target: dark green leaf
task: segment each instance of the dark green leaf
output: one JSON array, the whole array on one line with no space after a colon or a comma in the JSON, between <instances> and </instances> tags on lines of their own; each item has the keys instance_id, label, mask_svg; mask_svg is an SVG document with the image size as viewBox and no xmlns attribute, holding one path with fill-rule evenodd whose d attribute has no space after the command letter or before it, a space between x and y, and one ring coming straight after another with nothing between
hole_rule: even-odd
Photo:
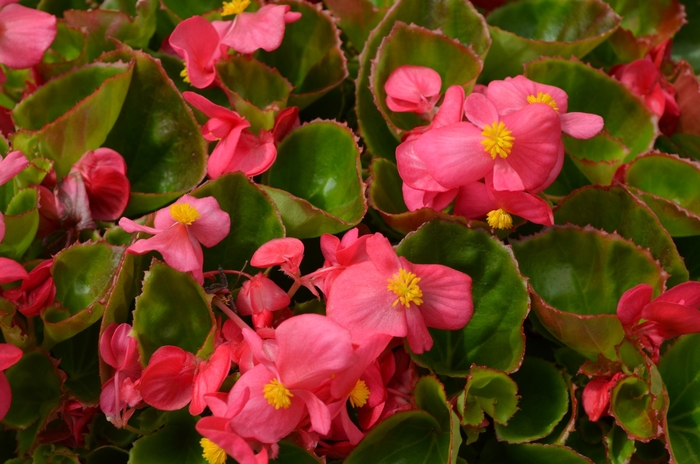
<instances>
[{"instance_id":1,"label":"dark green leaf","mask_svg":"<svg viewBox=\"0 0 700 464\"><path fill-rule=\"evenodd\" d=\"M6 230L5 235L0 245L0 255L16 260L20 260L33 241L39 226L39 214L37 209L38 203L38 193L36 189L32 188L28 188L19 191L12 199L8 205L4 219Z\"/></svg>"},{"instance_id":2,"label":"dark green leaf","mask_svg":"<svg viewBox=\"0 0 700 464\"><path fill-rule=\"evenodd\" d=\"M470 372L465 389L465 395L466 403L459 405L465 407L462 414L465 420L469 416L471 420L461 422L466 425L477 426L483 421L484 412L494 419L495 423L506 424L516 412L519 398L517 394L518 385L509 377L505 373L490 369L473 366Z\"/></svg>"},{"instance_id":3,"label":"dark green leaf","mask_svg":"<svg viewBox=\"0 0 700 464\"><path fill-rule=\"evenodd\" d=\"M129 462L133 464L170 464L174 463L189 464L206 464L207 462L202 455L202 448L200 444L201 436L195 429L197 418L191 415L184 409L169 414L165 427L154 434L142 437L135 441L134 445L129 454Z\"/></svg>"},{"instance_id":4,"label":"dark green leaf","mask_svg":"<svg viewBox=\"0 0 700 464\"><path fill-rule=\"evenodd\" d=\"M633 375L620 380L611 391L611 412L628 434L640 440L646 441L659 435L659 425L656 411L653 406L654 399L650 391L647 381Z\"/></svg>"}]
</instances>

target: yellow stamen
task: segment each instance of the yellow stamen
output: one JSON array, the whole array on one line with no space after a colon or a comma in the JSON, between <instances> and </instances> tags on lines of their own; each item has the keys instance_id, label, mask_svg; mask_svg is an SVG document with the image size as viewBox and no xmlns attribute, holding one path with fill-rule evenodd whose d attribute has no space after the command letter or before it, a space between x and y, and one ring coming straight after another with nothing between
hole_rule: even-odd
<instances>
[{"instance_id":1,"label":"yellow stamen","mask_svg":"<svg viewBox=\"0 0 700 464\"><path fill-rule=\"evenodd\" d=\"M487 221L490 227L497 229L507 229L511 228L513 223L511 215L506 212L502 209L499 209L491 211L487 214Z\"/></svg>"},{"instance_id":2,"label":"yellow stamen","mask_svg":"<svg viewBox=\"0 0 700 464\"><path fill-rule=\"evenodd\" d=\"M202 455L206 461L210 464L225 464L227 459L227 455L225 451L215 443L205 437L200 440L200 444L204 450Z\"/></svg>"},{"instance_id":3,"label":"yellow stamen","mask_svg":"<svg viewBox=\"0 0 700 464\"><path fill-rule=\"evenodd\" d=\"M273 378L271 382L265 385L263 389L264 397L270 405L274 406L276 410L281 408L286 409L290 407L291 403L290 398L295 396L279 382L277 378Z\"/></svg>"},{"instance_id":4,"label":"yellow stamen","mask_svg":"<svg viewBox=\"0 0 700 464\"><path fill-rule=\"evenodd\" d=\"M399 302L407 308L410 307L410 303L413 302L417 306L423 303L422 297L423 293L418 284L422 278L417 277L414 273L408 272L404 269L400 268L398 273L393 275L388 281L387 289L395 294L399 297L393 302L393 306L396 306Z\"/></svg>"},{"instance_id":5,"label":"yellow stamen","mask_svg":"<svg viewBox=\"0 0 700 464\"><path fill-rule=\"evenodd\" d=\"M506 158L511 152L515 138L511 136L512 132L508 130L503 121L499 122L495 122L490 125L485 126L482 134L485 138L480 143L485 146L484 150L487 152L495 159L497 155Z\"/></svg>"},{"instance_id":6,"label":"yellow stamen","mask_svg":"<svg viewBox=\"0 0 700 464\"><path fill-rule=\"evenodd\" d=\"M349 397L349 401L354 408L361 407L365 405L370 395L370 391L363 380L358 380Z\"/></svg>"},{"instance_id":7,"label":"yellow stamen","mask_svg":"<svg viewBox=\"0 0 700 464\"><path fill-rule=\"evenodd\" d=\"M537 96L531 95L526 98L529 104L536 103L542 103L547 104L553 108L557 113L559 110L555 101L549 93L538 92Z\"/></svg>"},{"instance_id":8,"label":"yellow stamen","mask_svg":"<svg viewBox=\"0 0 700 464\"><path fill-rule=\"evenodd\" d=\"M191 82L188 76L187 68L185 67L180 73L180 75L185 83L191 84Z\"/></svg>"},{"instance_id":9,"label":"yellow stamen","mask_svg":"<svg viewBox=\"0 0 700 464\"><path fill-rule=\"evenodd\" d=\"M223 10L220 16L226 16L239 14L243 12L250 4L250 0L232 0L228 2L224 1L223 4Z\"/></svg>"},{"instance_id":10,"label":"yellow stamen","mask_svg":"<svg viewBox=\"0 0 700 464\"><path fill-rule=\"evenodd\" d=\"M188 203L172 204L169 210L172 218L177 221L185 225L193 225L191 224L202 215L193 207Z\"/></svg>"}]
</instances>

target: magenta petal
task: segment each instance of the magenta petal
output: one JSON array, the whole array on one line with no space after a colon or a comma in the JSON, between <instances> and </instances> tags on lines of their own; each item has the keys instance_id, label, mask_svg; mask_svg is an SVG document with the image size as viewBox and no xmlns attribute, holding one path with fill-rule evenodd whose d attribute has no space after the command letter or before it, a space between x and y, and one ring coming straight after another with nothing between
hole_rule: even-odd
<instances>
[{"instance_id":1,"label":"magenta petal","mask_svg":"<svg viewBox=\"0 0 700 464\"><path fill-rule=\"evenodd\" d=\"M441 211L447 207L454 199L458 193L458 189L453 189L443 192L428 191L413 189L404 183L402 186L402 191L405 203L409 211L415 211L421 208L427 207L437 211Z\"/></svg>"},{"instance_id":2,"label":"magenta petal","mask_svg":"<svg viewBox=\"0 0 700 464\"><path fill-rule=\"evenodd\" d=\"M594 114L579 112L573 112L560 115L561 128L562 132L579 139L588 139L599 133L602 129L604 125L604 121L602 117Z\"/></svg>"},{"instance_id":3,"label":"magenta petal","mask_svg":"<svg viewBox=\"0 0 700 464\"><path fill-rule=\"evenodd\" d=\"M487 125L489 126L499 121L499 115L495 106L486 96L478 93L473 93L466 97L464 105L464 111L467 119L478 127L483 129Z\"/></svg>"},{"instance_id":4,"label":"magenta petal","mask_svg":"<svg viewBox=\"0 0 700 464\"><path fill-rule=\"evenodd\" d=\"M696 308L700 307L700 282L690 281L678 285L663 293L653 301L656 302L667 302L679 304L692 308Z\"/></svg>"},{"instance_id":5,"label":"magenta petal","mask_svg":"<svg viewBox=\"0 0 700 464\"><path fill-rule=\"evenodd\" d=\"M596 422L602 415L606 413L610 403L610 397L611 381L605 378L598 377L591 380L584 388L582 396L582 405L591 422Z\"/></svg>"},{"instance_id":6,"label":"magenta petal","mask_svg":"<svg viewBox=\"0 0 700 464\"><path fill-rule=\"evenodd\" d=\"M192 397L194 374L196 361L194 355L174 346L162 346L154 353L142 375L140 391L144 401L157 409L171 411L180 409L189 403Z\"/></svg>"},{"instance_id":7,"label":"magenta petal","mask_svg":"<svg viewBox=\"0 0 700 464\"><path fill-rule=\"evenodd\" d=\"M11 406L12 400L12 394L10 386L8 381L4 373L0 371L0 420L4 419Z\"/></svg>"},{"instance_id":8,"label":"magenta petal","mask_svg":"<svg viewBox=\"0 0 700 464\"><path fill-rule=\"evenodd\" d=\"M454 210L455 214L463 216L470 219L476 219L483 218L489 212L498 209L490 189L483 183L479 182L474 182L461 187L457 196Z\"/></svg>"},{"instance_id":9,"label":"magenta petal","mask_svg":"<svg viewBox=\"0 0 700 464\"><path fill-rule=\"evenodd\" d=\"M56 35L56 16L34 9L11 3L0 10L0 52L0 62L11 68L19 69L31 67L41 62L44 53L51 45Z\"/></svg>"},{"instance_id":10,"label":"magenta petal","mask_svg":"<svg viewBox=\"0 0 700 464\"><path fill-rule=\"evenodd\" d=\"M433 340L429 332L428 332L426 323L420 311L414 304L405 310L407 322L407 334L406 336L410 350L417 354L421 354L425 351L430 350L433 344Z\"/></svg>"},{"instance_id":11,"label":"magenta petal","mask_svg":"<svg viewBox=\"0 0 700 464\"><path fill-rule=\"evenodd\" d=\"M253 14L244 12L237 15L232 28L221 41L240 53L250 54L261 48L267 51L273 51L279 47L284 36L286 21L285 15L291 8L287 5L265 5ZM290 21L295 18L289 17Z\"/></svg>"},{"instance_id":12,"label":"magenta petal","mask_svg":"<svg viewBox=\"0 0 700 464\"><path fill-rule=\"evenodd\" d=\"M21 349L13 345L4 343L0 343L0 371L5 370L17 363L22 357L23 353Z\"/></svg>"},{"instance_id":13,"label":"magenta petal","mask_svg":"<svg viewBox=\"0 0 700 464\"><path fill-rule=\"evenodd\" d=\"M241 437L228 429L229 421L228 419L217 417L205 417L197 422L196 428L199 433L216 444L232 457L240 464L259 464L262 462L267 462L267 451L263 448L260 454L256 456L250 445Z\"/></svg>"},{"instance_id":14,"label":"magenta petal","mask_svg":"<svg viewBox=\"0 0 700 464\"><path fill-rule=\"evenodd\" d=\"M264 268L287 263L290 267L290 272L294 273L294 271L298 272L298 267L303 257L304 249L304 245L299 239L291 238L280 238L271 240L261 246L253 255L251 259L251 265L260 268Z\"/></svg>"},{"instance_id":15,"label":"magenta petal","mask_svg":"<svg viewBox=\"0 0 700 464\"><path fill-rule=\"evenodd\" d=\"M461 86L453 85L448 88L445 94L442 105L440 106L436 115L430 125L431 128L437 128L462 121L462 118L465 96L464 90Z\"/></svg>"},{"instance_id":16,"label":"magenta petal","mask_svg":"<svg viewBox=\"0 0 700 464\"><path fill-rule=\"evenodd\" d=\"M412 264L412 270L421 280L419 284L423 294L423 303L418 307L427 326L445 330L455 330L463 328L469 321L473 315L472 286L472 279L466 274L443 265L433 264L422 265Z\"/></svg>"},{"instance_id":17,"label":"magenta petal","mask_svg":"<svg viewBox=\"0 0 700 464\"><path fill-rule=\"evenodd\" d=\"M441 87L441 77L435 70L422 66L403 65L397 68L391 73L384 86L387 96L386 103L390 110L397 112L409 112L424 113L430 111L439 96Z\"/></svg>"},{"instance_id":18,"label":"magenta petal","mask_svg":"<svg viewBox=\"0 0 700 464\"><path fill-rule=\"evenodd\" d=\"M20 264L13 260L8 258L0 257L0 284L4 284L28 278L29 274Z\"/></svg>"},{"instance_id":19,"label":"magenta petal","mask_svg":"<svg viewBox=\"0 0 700 464\"><path fill-rule=\"evenodd\" d=\"M544 190L552 184L556 179L560 173L562 169L566 154L564 145L561 140L559 143L559 148L557 156L557 160L549 175L544 183L534 188L529 190L529 193L536 194Z\"/></svg>"},{"instance_id":20,"label":"magenta petal","mask_svg":"<svg viewBox=\"0 0 700 464\"><path fill-rule=\"evenodd\" d=\"M657 323L659 333L665 340L684 334L696 333L700 332L700 311L678 304L654 301L645 306L642 312L642 318Z\"/></svg>"},{"instance_id":21,"label":"magenta petal","mask_svg":"<svg viewBox=\"0 0 700 464\"><path fill-rule=\"evenodd\" d=\"M274 163L277 153L272 135L268 131L263 131L257 136L248 131L243 131L240 136L238 143L235 150L231 156L223 172L231 172L240 171L249 177L258 175L266 171Z\"/></svg>"},{"instance_id":22,"label":"magenta petal","mask_svg":"<svg viewBox=\"0 0 700 464\"><path fill-rule=\"evenodd\" d=\"M206 406L204 395L216 392L219 388L228 374L231 366L230 351L225 345L219 345L209 360L205 362L200 363L193 382L192 399L189 409L190 414L194 416L199 415L203 412Z\"/></svg>"},{"instance_id":23,"label":"magenta petal","mask_svg":"<svg viewBox=\"0 0 700 464\"><path fill-rule=\"evenodd\" d=\"M12 151L5 158L0 161L0 186L6 183L29 165L28 159L23 155L21 151Z\"/></svg>"},{"instance_id":24,"label":"magenta petal","mask_svg":"<svg viewBox=\"0 0 700 464\"><path fill-rule=\"evenodd\" d=\"M501 208L507 212L521 217L529 221L534 223L548 226L553 225L553 214L551 208L544 200L537 196L526 192L513 192L504 191L500 192L494 192L494 196Z\"/></svg>"},{"instance_id":25,"label":"magenta petal","mask_svg":"<svg viewBox=\"0 0 700 464\"><path fill-rule=\"evenodd\" d=\"M139 232L143 232L151 234L156 234L160 232L160 230L150 227L141 225L128 218L122 217L118 223L121 228L125 231L129 233Z\"/></svg>"},{"instance_id":26,"label":"magenta petal","mask_svg":"<svg viewBox=\"0 0 700 464\"><path fill-rule=\"evenodd\" d=\"M618 303L616 313L618 318L624 327L630 327L642 317L642 311L645 305L651 301L653 293L652 287L647 284L639 284L623 293Z\"/></svg>"},{"instance_id":27,"label":"magenta petal","mask_svg":"<svg viewBox=\"0 0 700 464\"><path fill-rule=\"evenodd\" d=\"M214 81L216 74L214 68L214 63L221 55L219 46L220 42L219 34L209 21L200 16L193 16L179 23L171 35L169 40L170 44L177 53L185 59L188 76L193 86L199 88L207 87Z\"/></svg>"},{"instance_id":28,"label":"magenta petal","mask_svg":"<svg viewBox=\"0 0 700 464\"><path fill-rule=\"evenodd\" d=\"M355 445L359 443L364 437L364 433L354 424L350 418L346 407L341 407L340 414L341 424L350 444Z\"/></svg>"}]
</instances>

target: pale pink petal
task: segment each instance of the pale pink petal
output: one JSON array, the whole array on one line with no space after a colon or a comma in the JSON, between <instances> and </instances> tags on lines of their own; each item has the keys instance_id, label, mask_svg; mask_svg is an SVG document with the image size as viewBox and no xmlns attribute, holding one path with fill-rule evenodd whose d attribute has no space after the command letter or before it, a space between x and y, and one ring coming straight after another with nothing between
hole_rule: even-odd
<instances>
[{"instance_id":1,"label":"pale pink petal","mask_svg":"<svg viewBox=\"0 0 700 464\"><path fill-rule=\"evenodd\" d=\"M464 89L460 86L454 85L448 88L445 94L442 105L440 106L436 115L430 125L431 128L436 128L460 122L462 119L465 96Z\"/></svg>"},{"instance_id":2,"label":"pale pink petal","mask_svg":"<svg viewBox=\"0 0 700 464\"><path fill-rule=\"evenodd\" d=\"M216 74L213 63L221 57L219 34L210 22L200 16L193 16L179 23L169 38L169 43L178 54L185 59L188 76L193 86L199 88L207 87L214 81Z\"/></svg>"},{"instance_id":3,"label":"pale pink petal","mask_svg":"<svg viewBox=\"0 0 700 464\"><path fill-rule=\"evenodd\" d=\"M527 100L528 94L513 84L512 79L507 80L495 80L489 83L486 91L486 95L496 108L499 114L503 116L517 111L529 104Z\"/></svg>"},{"instance_id":4,"label":"pale pink petal","mask_svg":"<svg viewBox=\"0 0 700 464\"><path fill-rule=\"evenodd\" d=\"M422 66L403 65L397 68L391 73L384 86L387 95L386 103L390 110L397 112L408 112L425 113L431 111L440 95L441 83L441 77L435 70Z\"/></svg>"},{"instance_id":5,"label":"pale pink petal","mask_svg":"<svg viewBox=\"0 0 700 464\"><path fill-rule=\"evenodd\" d=\"M138 224L132 220L124 217L119 220L119 226L125 231L129 233L139 232L143 232L151 234L156 234L160 232L160 230L151 227L145 226Z\"/></svg>"},{"instance_id":6,"label":"pale pink petal","mask_svg":"<svg viewBox=\"0 0 700 464\"><path fill-rule=\"evenodd\" d=\"M29 274L22 265L13 260L8 258L0 257L0 284L4 284L28 278Z\"/></svg>"},{"instance_id":7,"label":"pale pink petal","mask_svg":"<svg viewBox=\"0 0 700 464\"><path fill-rule=\"evenodd\" d=\"M266 171L275 161L277 152L272 135L267 131L262 130L258 136L248 131L243 131L234 152L231 156L228 163L224 169L224 172L231 172L240 171L249 177L258 175Z\"/></svg>"},{"instance_id":8,"label":"pale pink petal","mask_svg":"<svg viewBox=\"0 0 700 464\"><path fill-rule=\"evenodd\" d=\"M188 203L198 211L201 216L194 221L187 229L203 246L212 247L219 243L229 234L230 228L230 215L221 209L218 202L215 197L211 196L202 198L198 198L188 195L184 195L175 203Z\"/></svg>"},{"instance_id":9,"label":"pale pink petal","mask_svg":"<svg viewBox=\"0 0 700 464\"><path fill-rule=\"evenodd\" d=\"M265 5L254 13L243 12L237 15L232 28L221 41L240 53L250 54L261 48L267 51L276 50L281 44L285 30L285 23L295 21L296 15L286 16L290 9L289 5Z\"/></svg>"},{"instance_id":10,"label":"pale pink petal","mask_svg":"<svg viewBox=\"0 0 700 464\"><path fill-rule=\"evenodd\" d=\"M513 85L518 90L527 97L531 96L536 98L539 92L550 95L553 99L558 109L558 114L563 114L567 112L568 106L568 96L565 91L557 87L539 83L532 81L521 75L518 75L511 79L507 78Z\"/></svg>"},{"instance_id":11,"label":"pale pink petal","mask_svg":"<svg viewBox=\"0 0 700 464\"><path fill-rule=\"evenodd\" d=\"M455 330L463 328L469 321L473 313L473 304L471 292L472 286L472 279L466 274L439 264L411 264L404 260L405 266L421 278L419 285L423 293L423 303L417 306L427 326L445 330Z\"/></svg>"},{"instance_id":12,"label":"pale pink petal","mask_svg":"<svg viewBox=\"0 0 700 464\"><path fill-rule=\"evenodd\" d=\"M6 183L23 170L29 165L28 159L23 155L21 151L12 151L5 158L0 161L0 186Z\"/></svg>"},{"instance_id":13,"label":"pale pink petal","mask_svg":"<svg viewBox=\"0 0 700 464\"><path fill-rule=\"evenodd\" d=\"M616 313L618 318L624 327L630 327L635 323L641 319L644 306L650 302L653 294L653 290L651 286L647 284L639 284L623 293L618 303Z\"/></svg>"},{"instance_id":14,"label":"pale pink petal","mask_svg":"<svg viewBox=\"0 0 700 464\"><path fill-rule=\"evenodd\" d=\"M4 343L0 343L0 371L5 370L17 363L22 357L23 353L21 349L13 345Z\"/></svg>"},{"instance_id":15,"label":"pale pink petal","mask_svg":"<svg viewBox=\"0 0 700 464\"><path fill-rule=\"evenodd\" d=\"M192 396L192 400L189 407L190 414L194 416L199 415L203 412L206 406L205 395L216 392L219 388L228 374L231 366L230 351L225 345L219 345L214 352L208 361L200 363L193 382Z\"/></svg>"},{"instance_id":16,"label":"pale pink petal","mask_svg":"<svg viewBox=\"0 0 700 464\"><path fill-rule=\"evenodd\" d=\"M588 139L599 133L602 129L604 125L603 117L594 114L579 112L572 112L560 115L561 127L562 132L579 139Z\"/></svg>"},{"instance_id":17,"label":"pale pink petal","mask_svg":"<svg viewBox=\"0 0 700 464\"><path fill-rule=\"evenodd\" d=\"M277 238L269 241L261 246L254 254L251 259L251 265L260 268L265 268L277 265L285 265L288 271L293 274L298 273L300 264L303 257L304 249L304 245L299 239L293 238Z\"/></svg>"},{"instance_id":18,"label":"pale pink petal","mask_svg":"<svg viewBox=\"0 0 700 464\"><path fill-rule=\"evenodd\" d=\"M495 122L499 122L499 115L497 110L493 103L484 95L477 93L473 93L467 96L464 105L464 110L466 118L478 127L482 129L486 126L490 126Z\"/></svg>"},{"instance_id":19,"label":"pale pink petal","mask_svg":"<svg viewBox=\"0 0 700 464\"><path fill-rule=\"evenodd\" d=\"M331 415L328 408L320 399L310 392L306 390L296 390L292 390L294 395L304 402L308 411L311 424L313 430L323 435L327 434L330 430L331 422Z\"/></svg>"},{"instance_id":20,"label":"pale pink petal","mask_svg":"<svg viewBox=\"0 0 700 464\"><path fill-rule=\"evenodd\" d=\"M411 351L417 354L421 354L425 351L430 350L433 344L433 340L427 328L426 322L419 308L412 304L410 307L405 309L407 324L407 333L406 338Z\"/></svg>"},{"instance_id":21,"label":"pale pink petal","mask_svg":"<svg viewBox=\"0 0 700 464\"><path fill-rule=\"evenodd\" d=\"M410 136L396 148L396 158L398 171L401 178L405 184L414 189L426 191L442 192L449 190L437 182L431 175L425 162L415 154L415 142L420 137Z\"/></svg>"},{"instance_id":22,"label":"pale pink petal","mask_svg":"<svg viewBox=\"0 0 700 464\"><path fill-rule=\"evenodd\" d=\"M470 219L479 219L484 217L489 212L498 209L495 200L491 191L484 183L478 182L474 182L459 188L454 209L454 213Z\"/></svg>"},{"instance_id":23,"label":"pale pink petal","mask_svg":"<svg viewBox=\"0 0 700 464\"><path fill-rule=\"evenodd\" d=\"M520 191L525 190L525 187L519 173L509 164L507 160L500 157L496 157L492 177L493 188L496 190L501 190Z\"/></svg>"},{"instance_id":24,"label":"pale pink petal","mask_svg":"<svg viewBox=\"0 0 700 464\"><path fill-rule=\"evenodd\" d=\"M694 309L700 307L700 282L690 281L678 285L663 293L653 301L658 302L667 302L680 304Z\"/></svg>"},{"instance_id":25,"label":"pale pink petal","mask_svg":"<svg viewBox=\"0 0 700 464\"><path fill-rule=\"evenodd\" d=\"M41 62L44 53L51 45L56 35L56 16L34 9L11 3L0 10L0 52L0 62L11 68L19 69L31 67Z\"/></svg>"},{"instance_id":26,"label":"pale pink petal","mask_svg":"<svg viewBox=\"0 0 700 464\"><path fill-rule=\"evenodd\" d=\"M547 226L553 225L553 214L550 206L541 198L526 192L495 191L493 194L500 208L507 212L521 217L531 222Z\"/></svg>"},{"instance_id":27,"label":"pale pink petal","mask_svg":"<svg viewBox=\"0 0 700 464\"><path fill-rule=\"evenodd\" d=\"M143 239L136 242L127 248L127 252L138 254L143 254L153 250L159 251L168 265L181 272L192 272L195 278L199 282L203 282L203 256L201 247L198 241L188 233L186 226L179 224L160 232L150 239Z\"/></svg>"},{"instance_id":28,"label":"pale pink petal","mask_svg":"<svg viewBox=\"0 0 700 464\"><path fill-rule=\"evenodd\" d=\"M276 311L287 307L291 301L287 293L263 273L259 273L251 279L244 282L238 294L236 301L236 306L241 315L250 315L267 311Z\"/></svg>"},{"instance_id":29,"label":"pale pink petal","mask_svg":"<svg viewBox=\"0 0 700 464\"><path fill-rule=\"evenodd\" d=\"M386 277L384 279L389 279L394 273L398 272L400 265L400 261L394 249L388 239L380 233L376 233L367 239L366 247L368 256L379 272Z\"/></svg>"},{"instance_id":30,"label":"pale pink petal","mask_svg":"<svg viewBox=\"0 0 700 464\"><path fill-rule=\"evenodd\" d=\"M240 464L259 464L268 462L267 451L264 447L257 456L249 444L241 437L228 429L229 419L217 417L205 417L197 422L196 428L199 433L216 444L232 457Z\"/></svg>"},{"instance_id":31,"label":"pale pink petal","mask_svg":"<svg viewBox=\"0 0 700 464\"><path fill-rule=\"evenodd\" d=\"M140 389L143 400L148 404L160 410L172 411L181 409L191 401L193 388L194 374L196 363L194 355L178 347L172 346L161 346L151 357L148 365L141 376L141 385Z\"/></svg>"},{"instance_id":32,"label":"pale pink petal","mask_svg":"<svg viewBox=\"0 0 700 464\"><path fill-rule=\"evenodd\" d=\"M402 186L402 191L405 203L409 211L415 211L421 208L427 207L437 211L442 211L452 202L458 193L458 189L452 189L445 192L437 192L412 189L404 183Z\"/></svg>"}]
</instances>

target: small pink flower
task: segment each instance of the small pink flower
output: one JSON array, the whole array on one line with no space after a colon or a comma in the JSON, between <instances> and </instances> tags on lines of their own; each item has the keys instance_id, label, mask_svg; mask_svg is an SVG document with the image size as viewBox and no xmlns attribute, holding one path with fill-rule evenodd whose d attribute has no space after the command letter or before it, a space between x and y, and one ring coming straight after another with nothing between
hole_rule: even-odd
<instances>
[{"instance_id":1,"label":"small pink flower","mask_svg":"<svg viewBox=\"0 0 700 464\"><path fill-rule=\"evenodd\" d=\"M11 68L18 69L28 68L40 63L46 50L50 47L57 33L56 22L56 17L48 13L16 4L19 0L4 0L0 13L0 62Z\"/></svg>"},{"instance_id":2,"label":"small pink flower","mask_svg":"<svg viewBox=\"0 0 700 464\"><path fill-rule=\"evenodd\" d=\"M18 362L21 358L23 354L22 350L13 345L2 343L0 343L0 420L2 420L6 415L10 408L12 399L12 394L9 383L3 371L9 368Z\"/></svg>"},{"instance_id":3,"label":"small pink flower","mask_svg":"<svg viewBox=\"0 0 700 464\"><path fill-rule=\"evenodd\" d=\"M473 313L473 306L471 294L471 279L468 275L445 266L434 264L424 265L411 263L402 257L398 257L387 239L378 233L367 240L366 248L371 260L350 266L333 282L327 301L327 315L351 331L354 343L359 343L376 334L384 334L400 337L407 337L410 348L417 354L431 349L433 342L427 327L450 330L460 329L468 323Z\"/></svg>"},{"instance_id":4,"label":"small pink flower","mask_svg":"<svg viewBox=\"0 0 700 464\"><path fill-rule=\"evenodd\" d=\"M186 194L169 207L163 208L156 213L153 227L142 226L127 218L121 218L119 224L126 232L144 232L155 235L151 238L139 240L127 248L127 252L135 254L143 254L153 250L159 251L168 265L181 272L190 272L199 283L203 283L203 255L200 243L208 248L216 245L228 235L230 228L230 219L228 213L221 210L217 201L214 197L196 198Z\"/></svg>"},{"instance_id":5,"label":"small pink flower","mask_svg":"<svg viewBox=\"0 0 700 464\"><path fill-rule=\"evenodd\" d=\"M316 286L326 295L336 277L347 267L353 264L369 260L369 257L366 252L366 241L372 235L367 235L359 236L359 231L356 227L343 234L342 240L331 234L323 234L320 239L320 247L325 260L321 269L308 276L314 281Z\"/></svg>"},{"instance_id":6,"label":"small pink flower","mask_svg":"<svg viewBox=\"0 0 700 464\"><path fill-rule=\"evenodd\" d=\"M17 281L18 280L23 280L27 278L29 274L22 265L13 260L8 258L0 257L0 284L5 284Z\"/></svg>"},{"instance_id":7,"label":"small pink flower","mask_svg":"<svg viewBox=\"0 0 700 464\"><path fill-rule=\"evenodd\" d=\"M422 66L403 65L397 68L391 73L384 86L387 95L386 103L390 110L397 112L413 112L419 114L427 114L431 112L440 96L441 82L441 77L435 70Z\"/></svg>"},{"instance_id":8,"label":"small pink flower","mask_svg":"<svg viewBox=\"0 0 700 464\"><path fill-rule=\"evenodd\" d=\"M300 240L295 238L280 238L273 239L262 245L254 254L251 259L251 265L260 268L266 268L279 265L281 270L288 276L294 280L297 288L302 285L309 289L318 298L318 294L313 283L313 276L301 276L299 267L303 258L304 246Z\"/></svg>"},{"instance_id":9,"label":"small pink flower","mask_svg":"<svg viewBox=\"0 0 700 464\"><path fill-rule=\"evenodd\" d=\"M73 167L70 171L76 171L81 174L89 202L92 219L99 220L112 221L118 219L123 213L129 201L130 184L126 176L126 164L123 157L117 152L108 148L101 148L88 151Z\"/></svg>"},{"instance_id":10,"label":"small pink flower","mask_svg":"<svg viewBox=\"0 0 700 464\"><path fill-rule=\"evenodd\" d=\"M178 24L168 40L170 44L177 54L184 58L187 78L195 88L204 88L210 85L216 77L216 72L214 66L215 62L221 58L222 52L226 47L222 46L219 30L210 22L200 16L194 16L184 20ZM223 30L227 25L220 22Z\"/></svg>"},{"instance_id":11,"label":"small pink flower","mask_svg":"<svg viewBox=\"0 0 700 464\"><path fill-rule=\"evenodd\" d=\"M609 377L596 377L586 384L583 391L582 398L582 405L591 422L595 422L602 416L607 414L609 409L610 404L611 390L624 375L619 372Z\"/></svg>"},{"instance_id":12,"label":"small pink flower","mask_svg":"<svg viewBox=\"0 0 700 464\"><path fill-rule=\"evenodd\" d=\"M285 30L285 25L301 19L301 13L291 12L289 5L275 5L267 4L254 13L244 12L237 14L230 27L222 37L222 42L240 53L251 54L261 48L268 52L277 49L281 45Z\"/></svg>"},{"instance_id":13,"label":"small pink flower","mask_svg":"<svg viewBox=\"0 0 700 464\"><path fill-rule=\"evenodd\" d=\"M241 315L251 315L266 312L276 311L287 307L290 303L290 299L286 292L265 275L262 271L243 283L236 300L236 305Z\"/></svg>"}]
</instances>

